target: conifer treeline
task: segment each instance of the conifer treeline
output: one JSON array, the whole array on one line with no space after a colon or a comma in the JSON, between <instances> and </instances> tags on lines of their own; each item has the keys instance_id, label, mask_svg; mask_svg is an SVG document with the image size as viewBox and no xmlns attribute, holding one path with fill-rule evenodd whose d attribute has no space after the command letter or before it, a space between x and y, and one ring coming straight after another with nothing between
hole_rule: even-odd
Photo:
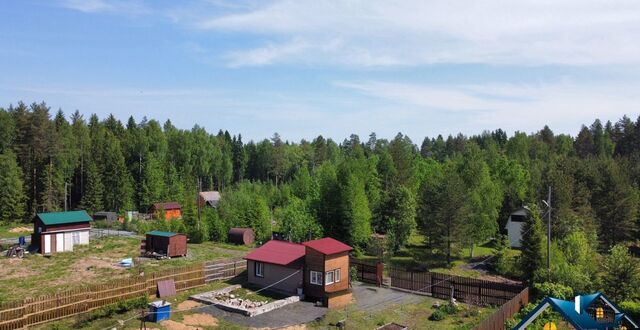
<instances>
[{"instance_id":1,"label":"conifer treeline","mask_svg":"<svg viewBox=\"0 0 640 330\"><path fill-rule=\"evenodd\" d=\"M18 104L0 111L0 221L30 220L36 212L63 210L66 186L68 209L106 210L121 212L132 210L146 211L152 202L177 201L184 205L186 218L195 216L195 198L199 181L203 190L221 190L225 196L206 235L211 239L222 239L225 227L257 218L276 218L280 229L299 239L310 236L331 235L356 245L364 245L372 232L386 233L391 237L390 250L401 249L414 227L425 234L429 245L445 253L451 253L451 246L473 247L498 233L512 210L525 204L536 204L546 197L547 187L552 185L554 202L553 237L564 237L577 228L605 248L620 242L639 239L640 121L624 117L615 123L596 121L588 127L584 126L576 137L554 134L548 126L533 134L517 133L510 137L500 129L469 137L463 135L427 138L418 146L400 132L393 140L378 139L373 132L365 142L354 134L340 143L319 136L310 141L284 142L277 133L269 139L245 143L240 136L224 131L212 135L196 124L191 130L177 129L169 120L163 124L145 118L138 122L131 118L124 124L111 115L101 120L95 114L86 119L76 110L68 120L61 110L53 116L46 104ZM262 223L262 232L267 233L269 224Z\"/></svg>"}]
</instances>

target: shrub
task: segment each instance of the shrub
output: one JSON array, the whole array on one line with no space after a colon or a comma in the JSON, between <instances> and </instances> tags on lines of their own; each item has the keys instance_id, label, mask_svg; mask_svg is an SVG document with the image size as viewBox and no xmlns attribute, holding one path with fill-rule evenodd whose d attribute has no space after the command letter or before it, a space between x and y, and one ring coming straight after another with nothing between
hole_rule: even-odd
<instances>
[{"instance_id":1,"label":"shrub","mask_svg":"<svg viewBox=\"0 0 640 330\"><path fill-rule=\"evenodd\" d=\"M445 319L448 314L444 311L441 309L437 309L429 316L429 320L436 321L440 321L444 319Z\"/></svg>"},{"instance_id":2,"label":"shrub","mask_svg":"<svg viewBox=\"0 0 640 330\"><path fill-rule=\"evenodd\" d=\"M80 316L79 320L76 325L79 328L95 320L111 316L115 314L119 314L138 308L142 308L146 307L149 302L148 294L142 297L121 301L120 302L102 307L88 314Z\"/></svg>"},{"instance_id":3,"label":"shrub","mask_svg":"<svg viewBox=\"0 0 640 330\"><path fill-rule=\"evenodd\" d=\"M452 303L449 303L438 308L448 315L454 314L458 312L458 307Z\"/></svg>"},{"instance_id":4,"label":"shrub","mask_svg":"<svg viewBox=\"0 0 640 330\"><path fill-rule=\"evenodd\" d=\"M543 283L538 283L534 284L534 289L536 290L538 297L543 298L547 297L551 297L564 300L570 300L573 296L573 289L564 285L550 282L545 282Z\"/></svg>"},{"instance_id":5,"label":"shrub","mask_svg":"<svg viewBox=\"0 0 640 330\"><path fill-rule=\"evenodd\" d=\"M624 301L620 303L620 306L624 312L628 314L635 320L636 320L640 319L640 301Z\"/></svg>"}]
</instances>

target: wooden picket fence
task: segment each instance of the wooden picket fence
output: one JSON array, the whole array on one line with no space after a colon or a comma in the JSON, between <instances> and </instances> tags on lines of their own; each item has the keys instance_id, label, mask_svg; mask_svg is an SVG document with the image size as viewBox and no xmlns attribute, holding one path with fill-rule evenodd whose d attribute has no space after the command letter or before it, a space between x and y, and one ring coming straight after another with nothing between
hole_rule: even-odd
<instances>
[{"instance_id":1,"label":"wooden picket fence","mask_svg":"<svg viewBox=\"0 0 640 330\"><path fill-rule=\"evenodd\" d=\"M21 301L8 302L0 305L0 330L8 330L27 327L52 321L92 311L101 307L129 299L141 297L145 295L155 296L157 292L157 282L163 280L174 279L176 287L176 291L180 291L200 286L205 284L205 277L204 264L200 263L127 279L119 279L108 283L85 286L59 293L32 298L26 298Z\"/></svg>"},{"instance_id":2,"label":"wooden picket fence","mask_svg":"<svg viewBox=\"0 0 640 330\"><path fill-rule=\"evenodd\" d=\"M474 330L503 330L506 321L512 317L521 310L522 307L526 306L529 302L529 288L524 288L521 292L499 308L496 312L479 324Z\"/></svg>"},{"instance_id":3,"label":"wooden picket fence","mask_svg":"<svg viewBox=\"0 0 640 330\"><path fill-rule=\"evenodd\" d=\"M521 292L525 288L522 285L501 283L477 279L432 272L415 272L407 271L395 268L390 268L389 273L391 280L391 287L421 294L428 294L436 298L445 299L449 299L452 294L455 299L467 303L477 305L502 305L509 301Z\"/></svg>"},{"instance_id":4,"label":"wooden picket fence","mask_svg":"<svg viewBox=\"0 0 640 330\"><path fill-rule=\"evenodd\" d=\"M223 280L235 277L240 275L247 270L247 263L245 259L239 258L232 258L234 259L229 259L212 262L208 262L204 264L204 275L206 283L213 281Z\"/></svg>"}]
</instances>

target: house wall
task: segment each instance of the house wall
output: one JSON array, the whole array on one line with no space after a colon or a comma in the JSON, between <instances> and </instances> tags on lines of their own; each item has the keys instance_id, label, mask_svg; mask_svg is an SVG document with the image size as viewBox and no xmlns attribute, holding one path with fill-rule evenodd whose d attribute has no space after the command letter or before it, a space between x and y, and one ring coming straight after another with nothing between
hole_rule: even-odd
<instances>
[{"instance_id":1,"label":"house wall","mask_svg":"<svg viewBox=\"0 0 640 330\"><path fill-rule=\"evenodd\" d=\"M165 213L165 219L169 220L170 219L176 219L181 218L181 210L179 209L175 209L171 210L166 210Z\"/></svg>"},{"instance_id":2,"label":"house wall","mask_svg":"<svg viewBox=\"0 0 640 330\"><path fill-rule=\"evenodd\" d=\"M304 292L305 296L315 299L322 299L325 293L324 290L324 274L323 276L323 285L310 284L311 271L318 271L324 273L325 269L325 256L315 250L305 246L305 259L304 282Z\"/></svg>"},{"instance_id":3,"label":"house wall","mask_svg":"<svg viewBox=\"0 0 640 330\"><path fill-rule=\"evenodd\" d=\"M336 292L348 289L349 260L348 252L343 252L343 253L331 255L325 257L325 272L332 271L336 269L340 269L340 281L332 284L324 284L325 292L330 293Z\"/></svg>"},{"instance_id":4,"label":"house wall","mask_svg":"<svg viewBox=\"0 0 640 330\"><path fill-rule=\"evenodd\" d=\"M266 287L283 279L297 271L299 268L293 268L267 263L263 263L264 267L263 269L264 277L259 277L255 276L255 261L251 260L247 260L248 282L259 287ZM301 271L296 274L279 283L274 285L270 289L294 295L297 294L297 288L303 280L303 271Z\"/></svg>"},{"instance_id":5,"label":"house wall","mask_svg":"<svg viewBox=\"0 0 640 330\"><path fill-rule=\"evenodd\" d=\"M84 245L89 244L89 237L90 235L89 230L71 230L73 231L59 232L46 232L39 235L37 233L34 237L36 242L39 244L38 251L43 254L53 254L63 252L69 252L73 251L75 245ZM73 237L75 232L78 237L78 242L74 243Z\"/></svg>"},{"instance_id":6,"label":"house wall","mask_svg":"<svg viewBox=\"0 0 640 330\"><path fill-rule=\"evenodd\" d=\"M187 239L186 235L179 234L169 238L168 257L184 256L187 254Z\"/></svg>"},{"instance_id":7,"label":"house wall","mask_svg":"<svg viewBox=\"0 0 640 330\"><path fill-rule=\"evenodd\" d=\"M514 248L521 248L522 228L524 224L523 222L517 222L511 221L511 216L508 221L506 226L509 242L511 247Z\"/></svg>"},{"instance_id":8,"label":"house wall","mask_svg":"<svg viewBox=\"0 0 640 330\"><path fill-rule=\"evenodd\" d=\"M352 300L352 292L348 290L327 296L327 300L326 305L329 308L336 308L344 306L350 304Z\"/></svg>"}]
</instances>

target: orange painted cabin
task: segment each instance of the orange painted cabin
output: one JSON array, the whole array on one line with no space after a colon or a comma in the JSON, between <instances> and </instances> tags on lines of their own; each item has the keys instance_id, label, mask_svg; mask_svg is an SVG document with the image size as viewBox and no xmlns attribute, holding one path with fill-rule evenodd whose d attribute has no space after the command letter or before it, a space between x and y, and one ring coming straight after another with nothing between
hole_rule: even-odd
<instances>
[{"instance_id":1,"label":"orange painted cabin","mask_svg":"<svg viewBox=\"0 0 640 330\"><path fill-rule=\"evenodd\" d=\"M156 218L161 211L164 213L164 217L166 220L177 219L181 218L181 205L176 202L168 202L164 203L155 203L150 207L149 213L153 214Z\"/></svg>"}]
</instances>

